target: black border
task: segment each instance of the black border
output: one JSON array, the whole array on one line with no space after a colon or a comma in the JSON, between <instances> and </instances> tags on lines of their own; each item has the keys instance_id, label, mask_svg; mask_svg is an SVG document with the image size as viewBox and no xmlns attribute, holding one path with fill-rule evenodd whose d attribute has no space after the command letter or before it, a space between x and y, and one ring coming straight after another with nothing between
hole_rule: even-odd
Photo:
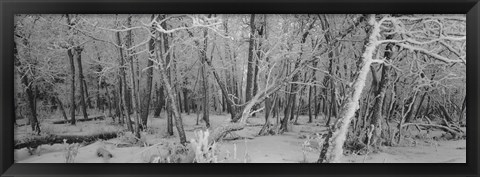
<instances>
[{"instance_id":1,"label":"black border","mask_svg":"<svg viewBox=\"0 0 480 177\"><path fill-rule=\"evenodd\" d=\"M478 85L480 76L478 72L480 68L479 62L480 4L477 0L438 0L431 2L427 0L261 0L159 0L83 0L0 0L0 39L1 43L0 56L0 175L5 176L132 176L281 176L479 176L479 130L480 126L478 104L480 98ZM13 15L18 13L77 13L81 14L96 13L129 13L133 14L160 13L305 13L453 13L467 13L467 55L468 59L467 72L467 102L468 106L467 113L468 120L467 137L467 164L461 164L214 164L92 164L13 164L13 113Z\"/></svg>"}]
</instances>

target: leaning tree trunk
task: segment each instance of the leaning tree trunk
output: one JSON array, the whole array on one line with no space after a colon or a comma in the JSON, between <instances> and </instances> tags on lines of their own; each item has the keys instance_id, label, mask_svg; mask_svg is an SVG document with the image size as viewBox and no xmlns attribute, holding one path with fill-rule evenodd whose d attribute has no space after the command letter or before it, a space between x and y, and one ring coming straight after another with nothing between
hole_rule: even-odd
<instances>
[{"instance_id":1,"label":"leaning tree trunk","mask_svg":"<svg viewBox=\"0 0 480 177\"><path fill-rule=\"evenodd\" d=\"M270 85L266 86L266 88L260 92L257 93L250 101L246 103L242 110L240 118L235 122L234 122L220 126L214 129L209 137L209 144L217 142L223 138L226 134L232 131L236 131L241 130L246 126L246 120L251 114L252 107L256 104L261 104L269 96L277 91L284 86L287 82L291 80L293 76L297 75L301 68L294 70L289 76L286 76L285 78Z\"/></svg>"},{"instance_id":2,"label":"leaning tree trunk","mask_svg":"<svg viewBox=\"0 0 480 177\"><path fill-rule=\"evenodd\" d=\"M79 71L79 77L80 93L81 97L80 102L82 107L82 111L84 119L88 119L87 109L86 100L85 102L85 97L84 78L82 66L81 55L83 48L79 47L75 47L74 50L74 58L76 58L77 63Z\"/></svg>"},{"instance_id":3,"label":"leaning tree trunk","mask_svg":"<svg viewBox=\"0 0 480 177\"><path fill-rule=\"evenodd\" d=\"M248 102L243 107L240 118L236 121L232 121L231 123L223 125L214 129L209 137L209 143L217 142L223 138L227 134L232 131L242 130L246 125L246 119L250 116L252 108L256 104L261 104L268 97L279 90L289 82L290 82L293 77L297 76L300 71L305 68L307 62L301 62L298 67L289 74L282 79L280 79L273 83L269 85L263 90L259 92Z\"/></svg>"},{"instance_id":4,"label":"leaning tree trunk","mask_svg":"<svg viewBox=\"0 0 480 177\"><path fill-rule=\"evenodd\" d=\"M365 46L364 52L362 56L362 62L359 68L357 77L354 81L351 93L349 93L348 98L345 104L342 108L340 112L339 117L336 121L334 125L329 132L327 138L324 143L318 162L319 163L339 163L340 159L343 155L343 146L347 135L348 129L357 109L359 108L359 100L363 91L370 67L373 61L373 54L378 45L378 41L377 37L380 32L380 24L376 22L375 15L370 15L368 22L373 29L369 31L369 38L368 42Z\"/></svg>"},{"instance_id":5,"label":"leaning tree trunk","mask_svg":"<svg viewBox=\"0 0 480 177\"><path fill-rule=\"evenodd\" d=\"M167 70L167 67L171 61L170 54L163 56L169 49L168 39L166 34L161 34L161 38L163 41L163 48L159 46L160 55L158 62L161 79L162 82L167 95L167 110L169 110L175 120L175 125L177 129L181 145L186 145L186 139L185 132L183 128L182 118L177 106L176 99L177 98L176 93L173 89L171 82L171 77ZM162 23L163 28L166 28L166 24ZM167 124L167 128L171 127L173 123L168 125Z\"/></svg>"},{"instance_id":6,"label":"leaning tree trunk","mask_svg":"<svg viewBox=\"0 0 480 177\"><path fill-rule=\"evenodd\" d=\"M176 127L179 135L181 145L185 145L186 143L186 138L183 126L181 115L178 110L176 104L177 106L176 99L176 94L173 90L171 86L170 82L163 65L163 61L160 60L159 64L161 64L159 68L161 77L167 93L168 102L171 104L166 105L172 110L173 116L175 120Z\"/></svg>"},{"instance_id":7,"label":"leaning tree trunk","mask_svg":"<svg viewBox=\"0 0 480 177\"><path fill-rule=\"evenodd\" d=\"M202 56L202 67L200 68L203 76L203 72L205 72L203 69L203 63L206 62L210 68L214 76L216 82L219 86L222 94L226 101L227 110L230 112L232 121L236 121L242 116L238 116L237 112L238 108L235 105L235 101L229 98L229 93L223 81L222 82L218 73L213 66L212 61L208 59L206 55L204 57L205 52L200 51L200 55ZM196 45L198 46L200 45L198 41L196 41ZM190 36L193 37L193 33L190 33ZM232 90L232 94L236 95ZM206 41L203 42L206 44ZM206 36L206 35L207 34L203 35Z\"/></svg>"}]
</instances>

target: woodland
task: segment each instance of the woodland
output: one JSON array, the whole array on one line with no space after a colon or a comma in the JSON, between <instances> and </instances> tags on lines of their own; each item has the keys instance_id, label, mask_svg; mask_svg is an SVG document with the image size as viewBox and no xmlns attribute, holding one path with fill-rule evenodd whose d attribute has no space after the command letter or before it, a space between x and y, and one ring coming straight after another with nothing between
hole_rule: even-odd
<instances>
[{"instance_id":1,"label":"woodland","mask_svg":"<svg viewBox=\"0 0 480 177\"><path fill-rule=\"evenodd\" d=\"M294 163L401 163L430 162L441 163L466 161L466 16L462 14L27 14L17 14L15 18L14 42L15 92L15 162L22 163L241 163L271 162Z\"/></svg>"}]
</instances>

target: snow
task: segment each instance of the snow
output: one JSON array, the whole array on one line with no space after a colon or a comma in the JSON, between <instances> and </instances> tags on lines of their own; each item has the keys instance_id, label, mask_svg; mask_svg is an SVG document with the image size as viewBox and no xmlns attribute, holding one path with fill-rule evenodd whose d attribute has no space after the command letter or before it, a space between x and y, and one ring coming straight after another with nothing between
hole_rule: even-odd
<instances>
[{"instance_id":1,"label":"snow","mask_svg":"<svg viewBox=\"0 0 480 177\"><path fill-rule=\"evenodd\" d=\"M316 133L327 133L324 120L321 116L312 123L308 123L308 116L299 116L298 125L291 124L292 129L282 135L262 136L256 136L264 121L263 114L257 114L257 117L249 118L245 129L226 136L226 138L237 137L246 137L245 139L227 140L217 143L218 155L218 161L222 163L311 163L316 162L320 153L318 149L304 147L305 137L314 137ZM174 136L167 136L165 114L160 118L149 117L149 130L141 133L147 143L155 146L143 147L132 145L131 133L126 133L114 139L106 140L101 140L85 146L81 146L75 159L75 163L148 163L154 155L167 154L166 145L171 144L180 144L176 131ZM349 155L342 158L340 162L345 163L466 163L466 140L439 140L406 138L404 142L415 141L415 145L405 143L397 147L384 147L380 153L368 153L367 157L358 155ZM35 149L32 156L26 148L15 150L15 162L20 163L65 163L65 144L55 144L53 145L42 145ZM79 130L82 126L83 132L93 132L118 128L118 126L111 124L111 119L97 121L79 122L76 128L64 124L56 125L58 132L69 133L80 133ZM194 138L194 131L205 128L203 122L196 126L196 114L182 114L187 140ZM231 115L225 114L219 115L210 115L211 126L216 127L226 123ZM104 148L113 154L112 158L97 157L97 148ZM441 131L429 134L441 137ZM63 132L62 126L71 132ZM25 131L21 127L18 132Z\"/></svg>"}]
</instances>

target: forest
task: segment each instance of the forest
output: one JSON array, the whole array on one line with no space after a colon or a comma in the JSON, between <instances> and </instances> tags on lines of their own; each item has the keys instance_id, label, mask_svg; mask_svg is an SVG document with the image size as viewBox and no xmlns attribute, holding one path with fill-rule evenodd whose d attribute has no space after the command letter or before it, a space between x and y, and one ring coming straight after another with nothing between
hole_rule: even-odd
<instances>
[{"instance_id":1,"label":"forest","mask_svg":"<svg viewBox=\"0 0 480 177\"><path fill-rule=\"evenodd\" d=\"M21 163L285 163L466 163L466 16L462 14L17 14L14 21L15 149L15 162Z\"/></svg>"}]
</instances>

